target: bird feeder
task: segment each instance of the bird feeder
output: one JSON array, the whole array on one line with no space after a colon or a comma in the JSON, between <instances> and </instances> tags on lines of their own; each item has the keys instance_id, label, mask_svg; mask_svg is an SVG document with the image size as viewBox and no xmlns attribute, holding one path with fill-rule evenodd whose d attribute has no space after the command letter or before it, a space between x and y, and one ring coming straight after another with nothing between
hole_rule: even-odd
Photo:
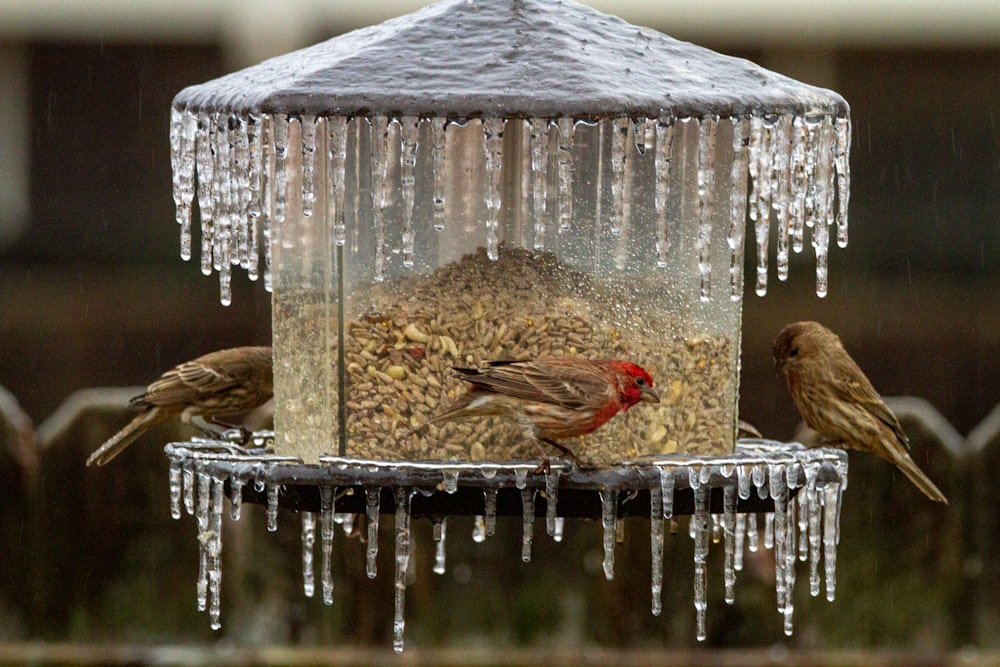
<instances>
[{"instance_id":1,"label":"bird feeder","mask_svg":"<svg viewBox=\"0 0 1000 667\"><path fill-rule=\"evenodd\" d=\"M229 303L231 267L239 265L272 292L276 456L260 464L276 488L309 478L318 490L302 507L306 513L330 510L320 490L338 487L414 489L432 468L448 490L506 479L519 489L544 489L555 517L555 497L561 484L604 493L594 511L607 522L619 513L618 490L674 489L658 481L664 468L687 481L694 510L708 511L696 488L736 489L761 465L760 487L784 494L792 477L736 448L745 233L756 254L756 293L766 292L771 226L777 227L776 275L787 278L790 251L802 251L808 228L816 259L817 293L826 294L829 235L847 244L849 106L840 96L570 2L554 0L446 0L402 17L353 32L179 92L172 106L171 150L182 257L192 257L194 202L200 215L200 262L203 273L219 272L222 303ZM579 460L527 483L537 452L521 425L497 418L469 419L406 433L449 405L464 388L450 367L538 357L625 358L649 370L661 395L659 405L641 404L586 436L562 442ZM815 480L836 479L835 508L847 466L833 453L808 462L833 468ZM171 456L179 467L207 462L180 445ZM213 467L234 499L250 492ZM241 471L250 469L241 454L221 454ZM405 514L410 496L386 498ZM780 465L806 465L794 451Z\"/></svg>"}]
</instances>

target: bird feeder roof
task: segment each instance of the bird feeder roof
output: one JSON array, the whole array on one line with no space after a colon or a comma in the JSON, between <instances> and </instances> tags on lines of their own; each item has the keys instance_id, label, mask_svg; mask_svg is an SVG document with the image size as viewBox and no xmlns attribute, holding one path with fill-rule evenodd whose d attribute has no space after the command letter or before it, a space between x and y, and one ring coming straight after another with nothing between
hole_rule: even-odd
<instances>
[{"instance_id":1,"label":"bird feeder roof","mask_svg":"<svg viewBox=\"0 0 1000 667\"><path fill-rule=\"evenodd\" d=\"M780 114L848 116L847 102L836 92L804 84L767 70L743 59L726 56L599 12L570 0L445 0L408 15L360 29L181 91L174 99L173 107L198 112L313 114L326 116L545 117L599 118L628 116L637 117L735 116Z\"/></svg>"}]
</instances>

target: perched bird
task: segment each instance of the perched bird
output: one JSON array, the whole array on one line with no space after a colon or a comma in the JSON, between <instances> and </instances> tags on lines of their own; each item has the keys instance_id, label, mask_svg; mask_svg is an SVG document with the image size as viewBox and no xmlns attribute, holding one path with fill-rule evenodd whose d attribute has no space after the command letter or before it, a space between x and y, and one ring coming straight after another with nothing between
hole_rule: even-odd
<instances>
[{"instance_id":1,"label":"perched bird","mask_svg":"<svg viewBox=\"0 0 1000 667\"><path fill-rule=\"evenodd\" d=\"M860 450L878 455L892 462L931 500L947 503L945 496L918 467L908 453L908 440L897 419L844 348L838 336L817 322L799 322L787 325L774 342L775 373L784 373L793 400L804 421L830 445Z\"/></svg>"},{"instance_id":2,"label":"perched bird","mask_svg":"<svg viewBox=\"0 0 1000 667\"><path fill-rule=\"evenodd\" d=\"M556 441L589 433L600 427L618 413L625 411L640 401L659 403L659 397L650 374L636 364L623 360L588 360L576 358L549 358L530 361L491 361L483 368L454 368L461 378L473 386L450 408L406 432L405 437L436 423L477 416L503 416L513 418L526 429L542 453L543 461L549 460L538 442L544 442L571 456L573 452Z\"/></svg>"},{"instance_id":3,"label":"perched bird","mask_svg":"<svg viewBox=\"0 0 1000 667\"><path fill-rule=\"evenodd\" d=\"M86 464L104 466L152 426L178 417L186 424L191 424L194 417L201 417L204 421L224 427L231 426L216 419L246 412L268 401L273 394L272 347L239 347L215 351L181 364L166 372L157 380L148 386L145 393L132 399L129 404L142 408L142 412L92 454Z\"/></svg>"}]
</instances>

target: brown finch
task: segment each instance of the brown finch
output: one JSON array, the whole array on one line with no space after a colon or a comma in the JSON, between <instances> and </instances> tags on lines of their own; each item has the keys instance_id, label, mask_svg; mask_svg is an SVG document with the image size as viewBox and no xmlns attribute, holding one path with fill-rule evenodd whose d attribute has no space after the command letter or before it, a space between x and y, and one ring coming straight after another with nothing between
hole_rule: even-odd
<instances>
[{"instance_id":1,"label":"brown finch","mask_svg":"<svg viewBox=\"0 0 1000 667\"><path fill-rule=\"evenodd\" d=\"M405 433L404 437L436 423L477 416L501 416L513 418L526 429L542 453L543 459L547 459L538 442L544 442L571 456L572 452L556 441L589 433L600 427L618 413L625 411L640 401L659 403L659 397L650 374L636 364L622 360L588 360L576 358L550 358L531 361L490 361L485 368L453 368L472 387L450 408Z\"/></svg>"},{"instance_id":2,"label":"brown finch","mask_svg":"<svg viewBox=\"0 0 1000 667\"><path fill-rule=\"evenodd\" d=\"M820 434L827 444L873 453L892 462L931 500L947 503L945 496L918 467L908 453L908 440L897 419L881 398L865 375L845 350L838 336L817 322L798 322L786 326L775 340L774 353L776 372L784 373L794 402L805 423Z\"/></svg>"},{"instance_id":3,"label":"brown finch","mask_svg":"<svg viewBox=\"0 0 1000 667\"><path fill-rule=\"evenodd\" d=\"M105 465L152 426L179 417L183 423L190 425L194 417L201 417L204 421L224 427L231 427L216 418L244 413L268 401L273 395L272 347L239 347L212 352L179 365L163 374L160 378L148 386L145 393L132 399L130 404L144 409L134 419L93 453L87 460L87 465Z\"/></svg>"}]
</instances>

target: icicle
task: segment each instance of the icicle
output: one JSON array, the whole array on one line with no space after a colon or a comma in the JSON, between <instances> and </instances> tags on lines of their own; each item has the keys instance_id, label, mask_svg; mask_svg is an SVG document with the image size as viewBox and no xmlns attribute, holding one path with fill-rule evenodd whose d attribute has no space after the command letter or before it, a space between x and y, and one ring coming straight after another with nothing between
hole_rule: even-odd
<instances>
[{"instance_id":1,"label":"icicle","mask_svg":"<svg viewBox=\"0 0 1000 667\"><path fill-rule=\"evenodd\" d=\"M786 525L787 529L785 556L785 602L782 609L785 635L790 637L793 633L794 591L796 574L795 570L796 556L796 531L795 527L796 503L796 498L790 498L787 505Z\"/></svg>"},{"instance_id":2,"label":"icicle","mask_svg":"<svg viewBox=\"0 0 1000 667\"><path fill-rule=\"evenodd\" d=\"M195 473L192 467L183 467L182 484L184 507L188 515L193 515L195 512Z\"/></svg>"},{"instance_id":3,"label":"icicle","mask_svg":"<svg viewBox=\"0 0 1000 667\"><path fill-rule=\"evenodd\" d=\"M766 473L766 469L763 464L757 464L753 466L752 476L752 480L757 490L758 497L762 499L768 499L768 491Z\"/></svg>"},{"instance_id":4,"label":"icicle","mask_svg":"<svg viewBox=\"0 0 1000 667\"><path fill-rule=\"evenodd\" d=\"M533 119L531 123L530 147L531 155L534 232L533 248L539 252L545 249L547 186L547 180L549 120L545 119Z\"/></svg>"},{"instance_id":5,"label":"icicle","mask_svg":"<svg viewBox=\"0 0 1000 667\"><path fill-rule=\"evenodd\" d=\"M209 521L208 546L208 563L209 606L210 626L214 631L221 628L220 618L221 614L221 577L222 521L224 490L224 483L221 478L211 477L210 500L211 507Z\"/></svg>"},{"instance_id":6,"label":"icicle","mask_svg":"<svg viewBox=\"0 0 1000 667\"><path fill-rule=\"evenodd\" d=\"M759 546L759 541L758 522L756 514L748 514L746 517L746 535L748 548L751 553L757 553Z\"/></svg>"},{"instance_id":7,"label":"icicle","mask_svg":"<svg viewBox=\"0 0 1000 667\"><path fill-rule=\"evenodd\" d=\"M201 270L204 275L211 275L213 264L212 250L214 203L213 199L214 161L212 150L214 124L211 115L203 114L198 117L198 128L196 144L197 181L197 196L199 205L201 229L201 254L200 258Z\"/></svg>"},{"instance_id":8,"label":"icicle","mask_svg":"<svg viewBox=\"0 0 1000 667\"><path fill-rule=\"evenodd\" d=\"M711 238L713 223L715 188L715 165L717 116L706 116L699 122L697 183L699 202L699 219L697 244L699 255L700 297L703 302L711 299Z\"/></svg>"},{"instance_id":9,"label":"icicle","mask_svg":"<svg viewBox=\"0 0 1000 667\"><path fill-rule=\"evenodd\" d=\"M443 469L443 487L446 493L451 494L456 493L458 485L459 471L456 469Z\"/></svg>"},{"instance_id":10,"label":"icicle","mask_svg":"<svg viewBox=\"0 0 1000 667\"><path fill-rule=\"evenodd\" d=\"M484 542L487 536L486 533L486 523L483 515L476 515L474 518L472 539L476 543L480 543Z\"/></svg>"},{"instance_id":11,"label":"icicle","mask_svg":"<svg viewBox=\"0 0 1000 667\"><path fill-rule=\"evenodd\" d=\"M485 536L491 536L495 533L496 521L497 494L498 488L486 488L484 491L484 502Z\"/></svg>"},{"instance_id":12,"label":"icicle","mask_svg":"<svg viewBox=\"0 0 1000 667\"><path fill-rule=\"evenodd\" d=\"M195 193L195 149L197 137L197 116L189 111L182 111L171 108L171 132L170 136L173 182L173 194L176 211L176 219L180 227L180 255L186 261L191 259L191 228L192 204Z\"/></svg>"},{"instance_id":13,"label":"icicle","mask_svg":"<svg viewBox=\"0 0 1000 667\"><path fill-rule=\"evenodd\" d=\"M744 464L737 467L738 483L738 495L740 499L746 500L750 498L751 476L749 466Z\"/></svg>"},{"instance_id":14,"label":"icicle","mask_svg":"<svg viewBox=\"0 0 1000 667\"><path fill-rule=\"evenodd\" d=\"M734 552L733 567L736 572L742 571L743 567L744 549L746 529L746 515L742 514L737 514L735 518L734 541Z\"/></svg>"},{"instance_id":15,"label":"icicle","mask_svg":"<svg viewBox=\"0 0 1000 667\"><path fill-rule=\"evenodd\" d=\"M502 166L501 161L503 145L503 135L505 119L500 118L488 118L482 120L484 133L485 155L485 165L487 177L487 198L486 243L487 255L492 260L498 260L499 230L499 215L501 203L501 196L500 179Z\"/></svg>"},{"instance_id":16,"label":"icicle","mask_svg":"<svg viewBox=\"0 0 1000 667\"><path fill-rule=\"evenodd\" d=\"M572 221L572 198L573 194L572 183L572 171L574 136L574 122L572 118L560 117L557 122L558 151L557 155L558 193L558 205L559 227L560 232L565 232L570 229Z\"/></svg>"},{"instance_id":17,"label":"icicle","mask_svg":"<svg viewBox=\"0 0 1000 667\"><path fill-rule=\"evenodd\" d=\"M366 552L366 573L369 578L375 578L377 574L378 536L379 532L380 502L381 487L365 487L366 499L366 513L368 530Z\"/></svg>"},{"instance_id":18,"label":"icicle","mask_svg":"<svg viewBox=\"0 0 1000 667\"><path fill-rule=\"evenodd\" d=\"M735 545L736 487L730 484L724 487L724 511L723 520L724 542L724 570L725 602L730 605L734 604L735 598L734 588L736 579L735 556Z\"/></svg>"},{"instance_id":19,"label":"icicle","mask_svg":"<svg viewBox=\"0 0 1000 667\"><path fill-rule=\"evenodd\" d=\"M262 200L260 226L264 245L265 264L264 279L264 286L267 291L272 291L271 255L271 248L272 226L274 210L274 194L272 184L272 175L271 162L273 153L274 124L272 114L262 114L260 118L260 191Z\"/></svg>"},{"instance_id":20,"label":"icicle","mask_svg":"<svg viewBox=\"0 0 1000 667\"><path fill-rule=\"evenodd\" d=\"M811 147L809 143L809 132L804 117L795 117L792 122L790 139L789 176L790 191L787 217L788 233L794 252L802 252L802 242L806 213L806 197L811 176Z\"/></svg>"},{"instance_id":21,"label":"icicle","mask_svg":"<svg viewBox=\"0 0 1000 667\"><path fill-rule=\"evenodd\" d=\"M821 551L821 539L820 524L822 516L822 499L817 491L816 482L816 472L813 472L806 490L807 500L808 545L810 569L810 594L814 597L820 596L821 580L819 566ZM814 466L813 470L818 472L818 466Z\"/></svg>"},{"instance_id":22,"label":"icicle","mask_svg":"<svg viewBox=\"0 0 1000 667\"><path fill-rule=\"evenodd\" d=\"M625 200L624 194L625 184L625 172L627 135L630 129L631 123L627 118L616 118L611 123L612 128L611 149L611 176L612 210L610 217L610 230L613 235L617 236L622 235Z\"/></svg>"},{"instance_id":23,"label":"icicle","mask_svg":"<svg viewBox=\"0 0 1000 667\"><path fill-rule=\"evenodd\" d=\"M554 528L552 536L554 541L558 543L562 542L564 533L565 517L556 517L554 524Z\"/></svg>"},{"instance_id":24,"label":"icicle","mask_svg":"<svg viewBox=\"0 0 1000 667\"><path fill-rule=\"evenodd\" d=\"M396 509L395 520L395 585L393 635L394 633L393 647L395 652L400 653L404 647L404 612L406 581L406 576L410 555L410 504L414 490L407 487L400 487L395 490Z\"/></svg>"},{"instance_id":25,"label":"icicle","mask_svg":"<svg viewBox=\"0 0 1000 667\"><path fill-rule=\"evenodd\" d=\"M304 595L309 598L314 597L315 585L313 555L316 533L315 534L316 526L315 514L311 512L306 511L302 513L302 550L303 584Z\"/></svg>"},{"instance_id":26,"label":"icicle","mask_svg":"<svg viewBox=\"0 0 1000 667\"><path fill-rule=\"evenodd\" d=\"M388 119L383 116L376 116L370 120L371 130L371 195L374 223L375 247L374 270L373 281L382 282L385 278L386 246L387 246L386 235L385 210L388 203L387 199L389 186L387 177L388 161Z\"/></svg>"},{"instance_id":27,"label":"icicle","mask_svg":"<svg viewBox=\"0 0 1000 667\"><path fill-rule=\"evenodd\" d=\"M837 228L837 245L842 248L848 246L848 211L850 192L850 182L849 159L851 140L851 124L849 118L836 118L836 148L834 159L836 169L838 206L836 216Z\"/></svg>"},{"instance_id":28,"label":"icicle","mask_svg":"<svg viewBox=\"0 0 1000 667\"><path fill-rule=\"evenodd\" d=\"M809 510L809 504L808 500L809 490L807 487L798 493L796 505L798 512L797 521L799 537L798 544L798 559L804 562L808 560L809 556L809 518L808 514Z\"/></svg>"},{"instance_id":29,"label":"icicle","mask_svg":"<svg viewBox=\"0 0 1000 667\"><path fill-rule=\"evenodd\" d=\"M237 521L241 518L242 495L243 482L237 473L233 473L230 477L230 506L231 520Z\"/></svg>"},{"instance_id":30,"label":"icicle","mask_svg":"<svg viewBox=\"0 0 1000 667\"><path fill-rule=\"evenodd\" d=\"M549 470L545 475L546 511L546 528L548 536L554 536L555 532L555 525L557 517L557 506L560 472L557 470Z\"/></svg>"},{"instance_id":31,"label":"icicle","mask_svg":"<svg viewBox=\"0 0 1000 667\"><path fill-rule=\"evenodd\" d=\"M324 605L332 605L333 601L332 556L332 546L334 535L334 518L335 506L334 489L329 486L320 486L321 506L320 523L322 550L322 568L321 579Z\"/></svg>"},{"instance_id":32,"label":"icicle","mask_svg":"<svg viewBox=\"0 0 1000 667\"><path fill-rule=\"evenodd\" d=\"M709 506L711 488L707 486L695 489L695 511L691 521L694 526L695 539L694 554L694 604L696 611L696 636L698 641L705 641L707 636L706 625L707 595L707 560L709 549L709 525L710 521Z\"/></svg>"},{"instance_id":33,"label":"icicle","mask_svg":"<svg viewBox=\"0 0 1000 667\"><path fill-rule=\"evenodd\" d=\"M344 203L345 195L345 186L344 182L346 159L347 127L347 119L342 116L332 116L327 119L328 143L327 160L328 158L327 174L329 225L335 246L343 246L346 242L346 233Z\"/></svg>"},{"instance_id":34,"label":"icicle","mask_svg":"<svg viewBox=\"0 0 1000 667\"><path fill-rule=\"evenodd\" d=\"M790 203L793 199L791 195L790 161L792 116L782 115L778 119L772 131L772 167L771 178L774 215L778 224L778 232L776 258L776 267L779 280L787 280L789 267L789 256L788 252Z\"/></svg>"},{"instance_id":35,"label":"icicle","mask_svg":"<svg viewBox=\"0 0 1000 667\"><path fill-rule=\"evenodd\" d=\"M181 503L183 471L180 460L175 459L171 461L169 472L169 487L170 499L171 517L176 520L181 518Z\"/></svg>"},{"instance_id":36,"label":"icicle","mask_svg":"<svg viewBox=\"0 0 1000 667\"><path fill-rule=\"evenodd\" d=\"M675 478L673 469L662 465L659 469L661 495L662 499L663 519L672 519L673 513Z\"/></svg>"},{"instance_id":37,"label":"icicle","mask_svg":"<svg viewBox=\"0 0 1000 667\"><path fill-rule=\"evenodd\" d=\"M199 555L199 575L196 583L197 599L197 607L199 611L205 611L207 607L209 559L208 543L210 536L209 530L210 494L210 478L207 473L198 472L197 477L197 501L196 518L198 529Z\"/></svg>"},{"instance_id":38,"label":"icicle","mask_svg":"<svg viewBox=\"0 0 1000 667\"><path fill-rule=\"evenodd\" d=\"M606 489L600 492L602 507L603 544L604 554L603 569L607 580L614 580L614 557L615 535L617 528L617 511L618 489Z\"/></svg>"},{"instance_id":39,"label":"icicle","mask_svg":"<svg viewBox=\"0 0 1000 667\"><path fill-rule=\"evenodd\" d=\"M301 130L301 157L302 163L301 168L302 190L302 215L308 217L312 215L315 201L315 176L316 126L317 118L313 116L304 116L300 118Z\"/></svg>"},{"instance_id":40,"label":"icicle","mask_svg":"<svg viewBox=\"0 0 1000 667\"><path fill-rule=\"evenodd\" d=\"M522 509L522 551L521 556L523 562L529 562L531 558L531 553L533 526L535 511L535 490L521 487Z\"/></svg>"},{"instance_id":41,"label":"icicle","mask_svg":"<svg viewBox=\"0 0 1000 667\"><path fill-rule=\"evenodd\" d=\"M757 270L756 295L761 296L766 295L767 285L769 226L771 187L771 161L770 124L765 119L755 116L751 120L751 134L749 148L749 168L753 183L749 204L749 214L755 225L755 235L757 247Z\"/></svg>"},{"instance_id":42,"label":"icicle","mask_svg":"<svg viewBox=\"0 0 1000 667\"><path fill-rule=\"evenodd\" d=\"M836 583L836 554L839 530L840 510L840 498L841 488L838 482L828 482L823 489L823 500L824 506L823 529L824 560L826 583L826 599L831 602L835 599Z\"/></svg>"},{"instance_id":43,"label":"icicle","mask_svg":"<svg viewBox=\"0 0 1000 667\"><path fill-rule=\"evenodd\" d=\"M775 520L774 513L773 512L765 514L764 546L768 549L774 549L774 534Z\"/></svg>"},{"instance_id":44,"label":"icicle","mask_svg":"<svg viewBox=\"0 0 1000 667\"><path fill-rule=\"evenodd\" d=\"M267 507L266 511L267 529L270 533L277 531L277 521L278 505L279 485L274 483L266 483L267 499Z\"/></svg>"},{"instance_id":45,"label":"icicle","mask_svg":"<svg viewBox=\"0 0 1000 667\"><path fill-rule=\"evenodd\" d=\"M656 151L654 161L654 165L656 176L654 195L657 230L657 238L655 244L658 268L665 268L668 263L668 254L670 249L669 224L667 216L667 207L670 195L670 185L673 135L673 118L665 117L655 122L656 144Z\"/></svg>"},{"instance_id":46,"label":"icicle","mask_svg":"<svg viewBox=\"0 0 1000 667\"><path fill-rule=\"evenodd\" d=\"M400 171L404 226L402 240L403 267L411 268L414 264L415 234L413 224L413 211L415 195L415 168L417 157L419 130L419 119L415 117L403 117L399 119L400 127L401 150L400 155Z\"/></svg>"},{"instance_id":47,"label":"icicle","mask_svg":"<svg viewBox=\"0 0 1000 667\"><path fill-rule=\"evenodd\" d=\"M247 271L249 279L255 281L259 278L259 239L263 200L261 188L261 143L260 133L261 127L259 117L250 114L245 125L247 153L247 201L246 205L247 227L247 246L246 263L244 267Z\"/></svg>"},{"instance_id":48,"label":"icicle","mask_svg":"<svg viewBox=\"0 0 1000 667\"><path fill-rule=\"evenodd\" d=\"M353 535L353 526L355 517L355 513L337 513L334 517L335 522L340 524L345 535L349 536Z\"/></svg>"},{"instance_id":49,"label":"icicle","mask_svg":"<svg viewBox=\"0 0 1000 667\"><path fill-rule=\"evenodd\" d=\"M433 169L433 228L437 231L444 230L445 212L446 166L446 139L447 119L431 119L431 146Z\"/></svg>"},{"instance_id":50,"label":"icicle","mask_svg":"<svg viewBox=\"0 0 1000 667\"><path fill-rule=\"evenodd\" d=\"M663 569L664 529L662 491L659 486L655 485L650 488L650 531L651 553L651 611L654 616L659 616L662 611L661 595L662 591Z\"/></svg>"},{"instance_id":51,"label":"icicle","mask_svg":"<svg viewBox=\"0 0 1000 667\"><path fill-rule=\"evenodd\" d=\"M246 129L247 123L244 117L233 114L230 118L230 169L232 176L230 180L231 195L231 223L233 231L230 244L230 263L234 266L240 266L245 269L249 263L249 241L248 212L250 192L249 173L249 142Z\"/></svg>"},{"instance_id":52,"label":"icicle","mask_svg":"<svg viewBox=\"0 0 1000 667\"><path fill-rule=\"evenodd\" d=\"M527 481L527 469L520 468L514 470L515 476L515 487L520 490L525 489Z\"/></svg>"},{"instance_id":53,"label":"icicle","mask_svg":"<svg viewBox=\"0 0 1000 667\"><path fill-rule=\"evenodd\" d=\"M771 497L774 501L773 524L773 543L775 564L777 604L778 611L783 613L786 601L786 570L787 566L786 553L788 532L787 517L787 487L785 481L784 466L777 464L768 464L768 471Z\"/></svg>"},{"instance_id":54,"label":"icicle","mask_svg":"<svg viewBox=\"0 0 1000 667\"><path fill-rule=\"evenodd\" d=\"M441 575L446 574L446 541L447 517L443 517L440 521L433 524L433 538L436 544L435 557L435 562L433 568L433 573Z\"/></svg>"},{"instance_id":55,"label":"icicle","mask_svg":"<svg viewBox=\"0 0 1000 667\"><path fill-rule=\"evenodd\" d=\"M287 174L285 168L288 144L288 127L291 117L278 114L273 117L273 144L275 165L274 172L274 222L279 225L285 221L286 205Z\"/></svg>"},{"instance_id":56,"label":"icicle","mask_svg":"<svg viewBox=\"0 0 1000 667\"><path fill-rule=\"evenodd\" d=\"M745 138L749 130L749 121L742 118L733 118L733 158L731 174L730 227L728 237L728 243L731 252L730 275L730 296L733 301L740 301L742 297L744 250L745 246L745 231L747 207L747 189L748 185L747 150L745 143Z\"/></svg>"},{"instance_id":57,"label":"icicle","mask_svg":"<svg viewBox=\"0 0 1000 667\"><path fill-rule=\"evenodd\" d=\"M827 116L819 126L817 151L814 205L815 215L814 219L812 244L816 254L816 291L818 297L826 297L828 289L828 264L829 228L833 221L834 173L833 156L834 129L831 123L831 119Z\"/></svg>"}]
</instances>

